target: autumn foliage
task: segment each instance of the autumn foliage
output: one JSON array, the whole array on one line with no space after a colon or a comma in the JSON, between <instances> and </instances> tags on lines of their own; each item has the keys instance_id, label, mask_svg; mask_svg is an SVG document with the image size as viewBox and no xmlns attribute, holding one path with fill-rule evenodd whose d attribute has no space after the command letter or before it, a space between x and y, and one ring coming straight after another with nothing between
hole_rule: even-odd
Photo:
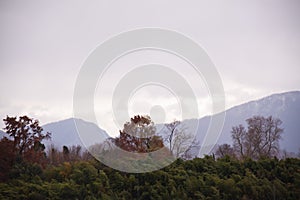
<instances>
[{"instance_id":1,"label":"autumn foliage","mask_svg":"<svg viewBox=\"0 0 300 200\"><path fill-rule=\"evenodd\" d=\"M50 139L50 133L43 134L43 128L39 125L39 121L33 119L26 116L16 117L8 117L8 115L4 121L5 125L4 129L7 135L1 139L0 144L0 169L1 167L0 179L6 179L9 171L16 163L28 162L31 163L36 163L44 167L45 167L47 161L46 160L45 147L41 140Z\"/></svg>"},{"instance_id":2,"label":"autumn foliage","mask_svg":"<svg viewBox=\"0 0 300 200\"><path fill-rule=\"evenodd\" d=\"M269 118L254 117L252 121L248 120L248 128L241 136L245 150L250 150L244 136L253 135L263 143L252 143L251 145L257 144L256 148L260 148L262 154L258 159L249 157L241 159L235 148L225 144L221 146L219 158L207 155L202 158L196 158L189 160L178 159L168 166L158 170L146 173L124 173L106 166L89 155L82 152L81 146L65 147L57 149L53 146L49 148L46 155L44 151L43 139L49 138L49 134L42 134L42 129L36 121L25 116L18 118L5 118L7 136L0 141L0 199L129 199L296 199L300 199L300 158L287 158L281 159L266 156L278 147L276 141L281 132L280 123L277 119ZM150 118L146 116L134 116L124 127L119 136L113 140L118 146L128 151L137 152L151 152L158 148L169 149L163 146L162 139L155 134L155 128ZM153 153L145 153L145 160L153 159L157 161L161 158L153 158ZM47 166L43 169L42 164L47 159ZM164 153L159 152L159 156L165 159Z\"/></svg>"},{"instance_id":3,"label":"autumn foliage","mask_svg":"<svg viewBox=\"0 0 300 200\"><path fill-rule=\"evenodd\" d=\"M125 123L122 131L120 131L120 134L114 141L116 145L124 150L131 152L144 153L155 151L164 147L163 141L161 137L154 134L156 134L156 130L154 124L149 116L140 116L138 115L131 118L130 122Z\"/></svg>"}]
</instances>

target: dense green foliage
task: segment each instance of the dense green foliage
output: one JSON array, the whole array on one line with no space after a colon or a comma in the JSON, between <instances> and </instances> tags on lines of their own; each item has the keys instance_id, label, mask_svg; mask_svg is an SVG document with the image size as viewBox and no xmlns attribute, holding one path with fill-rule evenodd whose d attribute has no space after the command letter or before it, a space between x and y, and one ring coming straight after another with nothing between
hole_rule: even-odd
<instances>
[{"instance_id":1,"label":"dense green foliage","mask_svg":"<svg viewBox=\"0 0 300 200\"><path fill-rule=\"evenodd\" d=\"M99 162L93 159L85 161L64 162L58 165L49 165L45 170L36 164L24 163L14 166L10 173L10 179L4 183L0 183L0 199L300 199L300 160L295 158L290 158L283 160L279 160L275 158L255 161L249 160L240 161L227 157L216 160L211 156L207 156L204 158L196 158L192 160L186 161L179 159L171 165L163 169L154 172L141 174L130 174L117 171L105 166Z\"/></svg>"},{"instance_id":2,"label":"dense green foliage","mask_svg":"<svg viewBox=\"0 0 300 200\"><path fill-rule=\"evenodd\" d=\"M219 149L220 154L218 160L213 156L207 156L190 160L177 159L174 163L160 170L148 173L132 174L118 171L104 165L92 157L87 151L83 152L81 146L65 147L59 150L51 146L46 153L42 140L50 136L49 134L43 135L42 130L37 121L25 116L18 119L13 117L5 119L6 130L10 137L5 137L0 140L0 199L105 199L231 199L300 199L300 159L294 158L288 158L280 160L275 157L271 158L270 154L266 156L257 156L253 161L251 156L243 156L243 160L234 154L234 149L227 145L223 145ZM151 136L150 139L139 139L126 133L135 130L140 131L140 127L151 128L151 119L140 117L132 118L116 140L116 144L125 149L135 152L150 152L163 146L161 138Z\"/></svg>"}]
</instances>

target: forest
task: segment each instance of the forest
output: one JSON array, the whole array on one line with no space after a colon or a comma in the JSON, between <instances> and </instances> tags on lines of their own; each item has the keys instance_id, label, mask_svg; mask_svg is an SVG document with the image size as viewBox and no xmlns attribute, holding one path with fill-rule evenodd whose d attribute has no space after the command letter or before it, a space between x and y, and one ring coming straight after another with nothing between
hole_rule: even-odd
<instances>
[{"instance_id":1,"label":"forest","mask_svg":"<svg viewBox=\"0 0 300 200\"><path fill-rule=\"evenodd\" d=\"M128 173L119 171L106 166L92 156L89 152L79 146L65 147L57 149L53 146L46 151L43 141L51 137L51 133L44 133L38 121L26 116L18 117L8 117L4 119L6 136L0 140L0 199L300 199L300 158L278 158L276 154L278 148L278 141L283 130L280 126L280 120L269 117L261 117L257 116L247 120L248 128L238 125L232 129L233 146L226 144L218 146L215 152L202 158L188 158L185 153L171 152L179 157L170 165L159 170L146 173ZM138 138L127 133L131 130L138 130L137 127L148 127L153 125L150 118L137 116L124 125L124 129L120 132L120 136L110 140L116 145L128 151L135 152L152 152L164 146L163 139L158 136L152 136L145 138ZM170 149L177 144L175 128L167 139L175 141L169 143Z\"/></svg>"}]
</instances>

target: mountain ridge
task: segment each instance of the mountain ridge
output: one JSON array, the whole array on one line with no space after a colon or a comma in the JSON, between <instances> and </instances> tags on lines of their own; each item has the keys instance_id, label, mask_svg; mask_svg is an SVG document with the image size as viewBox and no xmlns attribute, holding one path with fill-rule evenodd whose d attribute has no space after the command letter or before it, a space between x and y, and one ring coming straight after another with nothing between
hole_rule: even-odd
<instances>
[{"instance_id":1,"label":"mountain ridge","mask_svg":"<svg viewBox=\"0 0 300 200\"><path fill-rule=\"evenodd\" d=\"M299 116L300 114L300 91L288 91L290 92L278 93L274 94L255 100L250 101L233 107L225 111L226 113L225 119L222 130L218 139L217 144L221 144L225 143L232 144L231 135L231 127L241 124L247 127L245 120L254 116L257 115L265 116L266 117L271 115L282 120L282 127L284 128L284 132L280 141L280 148L292 152L298 152L300 145L297 144L297 140L299 137L298 130L300 130ZM203 142L204 135L203 130L207 131L211 115L198 119L199 128L197 134L197 139Z\"/></svg>"},{"instance_id":2,"label":"mountain ridge","mask_svg":"<svg viewBox=\"0 0 300 200\"><path fill-rule=\"evenodd\" d=\"M67 119L48 123L42 126L45 132L51 132L51 140L45 141L47 147L48 146L52 144L53 144L60 147L64 145L66 146L79 145L84 146L82 147L87 147L95 143L96 142L100 143L104 141L105 139L109 137L109 136L106 131L102 129L95 124L91 122L86 121L82 119L74 118L69 118ZM83 142L81 137L83 133L82 132L79 136L78 131L82 126L87 132L83 134L86 135L91 134L95 135L100 136L100 138L97 142L93 138L89 138Z\"/></svg>"},{"instance_id":3,"label":"mountain ridge","mask_svg":"<svg viewBox=\"0 0 300 200\"><path fill-rule=\"evenodd\" d=\"M282 126L284 129L283 138L280 142L280 148L292 152L298 152L300 146L297 142L299 137L300 123L299 117L300 115L300 91L295 90L286 92L273 94L254 100L234 106L226 110L225 119L222 130L217 140L217 144L221 144L225 143L232 144L231 137L231 128L240 124L246 126L245 120L255 115L259 115L267 117L271 115L282 120L283 122ZM90 146L96 142L100 143L110 136L107 132L99 127L95 124L81 119L71 117L66 119L61 120L44 124L42 126L45 132L52 132L52 137L51 141L45 141L46 146L53 144L60 147L64 145L69 146L75 145ZM199 128L197 134L197 140L203 142L204 137L207 132L210 122L210 118L214 115L208 115L198 119L187 119L182 121L183 124L190 124L188 123L198 121ZM86 138L84 145L78 133L78 128L83 128L92 134L86 133ZM0 130L0 137L2 138L6 133ZM164 126L164 124L157 124L157 126ZM98 140L94 139L96 134Z\"/></svg>"}]
</instances>

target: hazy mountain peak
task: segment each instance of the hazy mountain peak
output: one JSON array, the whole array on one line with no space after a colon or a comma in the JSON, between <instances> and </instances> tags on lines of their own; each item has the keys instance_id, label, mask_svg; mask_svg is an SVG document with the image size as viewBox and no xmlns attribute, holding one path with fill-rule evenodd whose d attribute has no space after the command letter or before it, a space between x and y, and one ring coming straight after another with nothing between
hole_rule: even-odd
<instances>
[{"instance_id":1,"label":"hazy mountain peak","mask_svg":"<svg viewBox=\"0 0 300 200\"><path fill-rule=\"evenodd\" d=\"M94 123L85 121L81 119L73 118L67 118L69 119L61 120L59 121L46 124L43 126L44 130L45 131L50 132L52 133L51 140L46 142L48 144L54 143L57 146L61 146L65 145L68 146L75 145L79 145L84 146L78 133L78 127L84 127L84 129L88 132L83 134L90 134L99 136L99 141L95 141L95 139L91 138L85 141L85 146L89 146L95 143L95 142L99 143L103 141L110 136L104 130L100 128L95 124Z\"/></svg>"}]
</instances>

